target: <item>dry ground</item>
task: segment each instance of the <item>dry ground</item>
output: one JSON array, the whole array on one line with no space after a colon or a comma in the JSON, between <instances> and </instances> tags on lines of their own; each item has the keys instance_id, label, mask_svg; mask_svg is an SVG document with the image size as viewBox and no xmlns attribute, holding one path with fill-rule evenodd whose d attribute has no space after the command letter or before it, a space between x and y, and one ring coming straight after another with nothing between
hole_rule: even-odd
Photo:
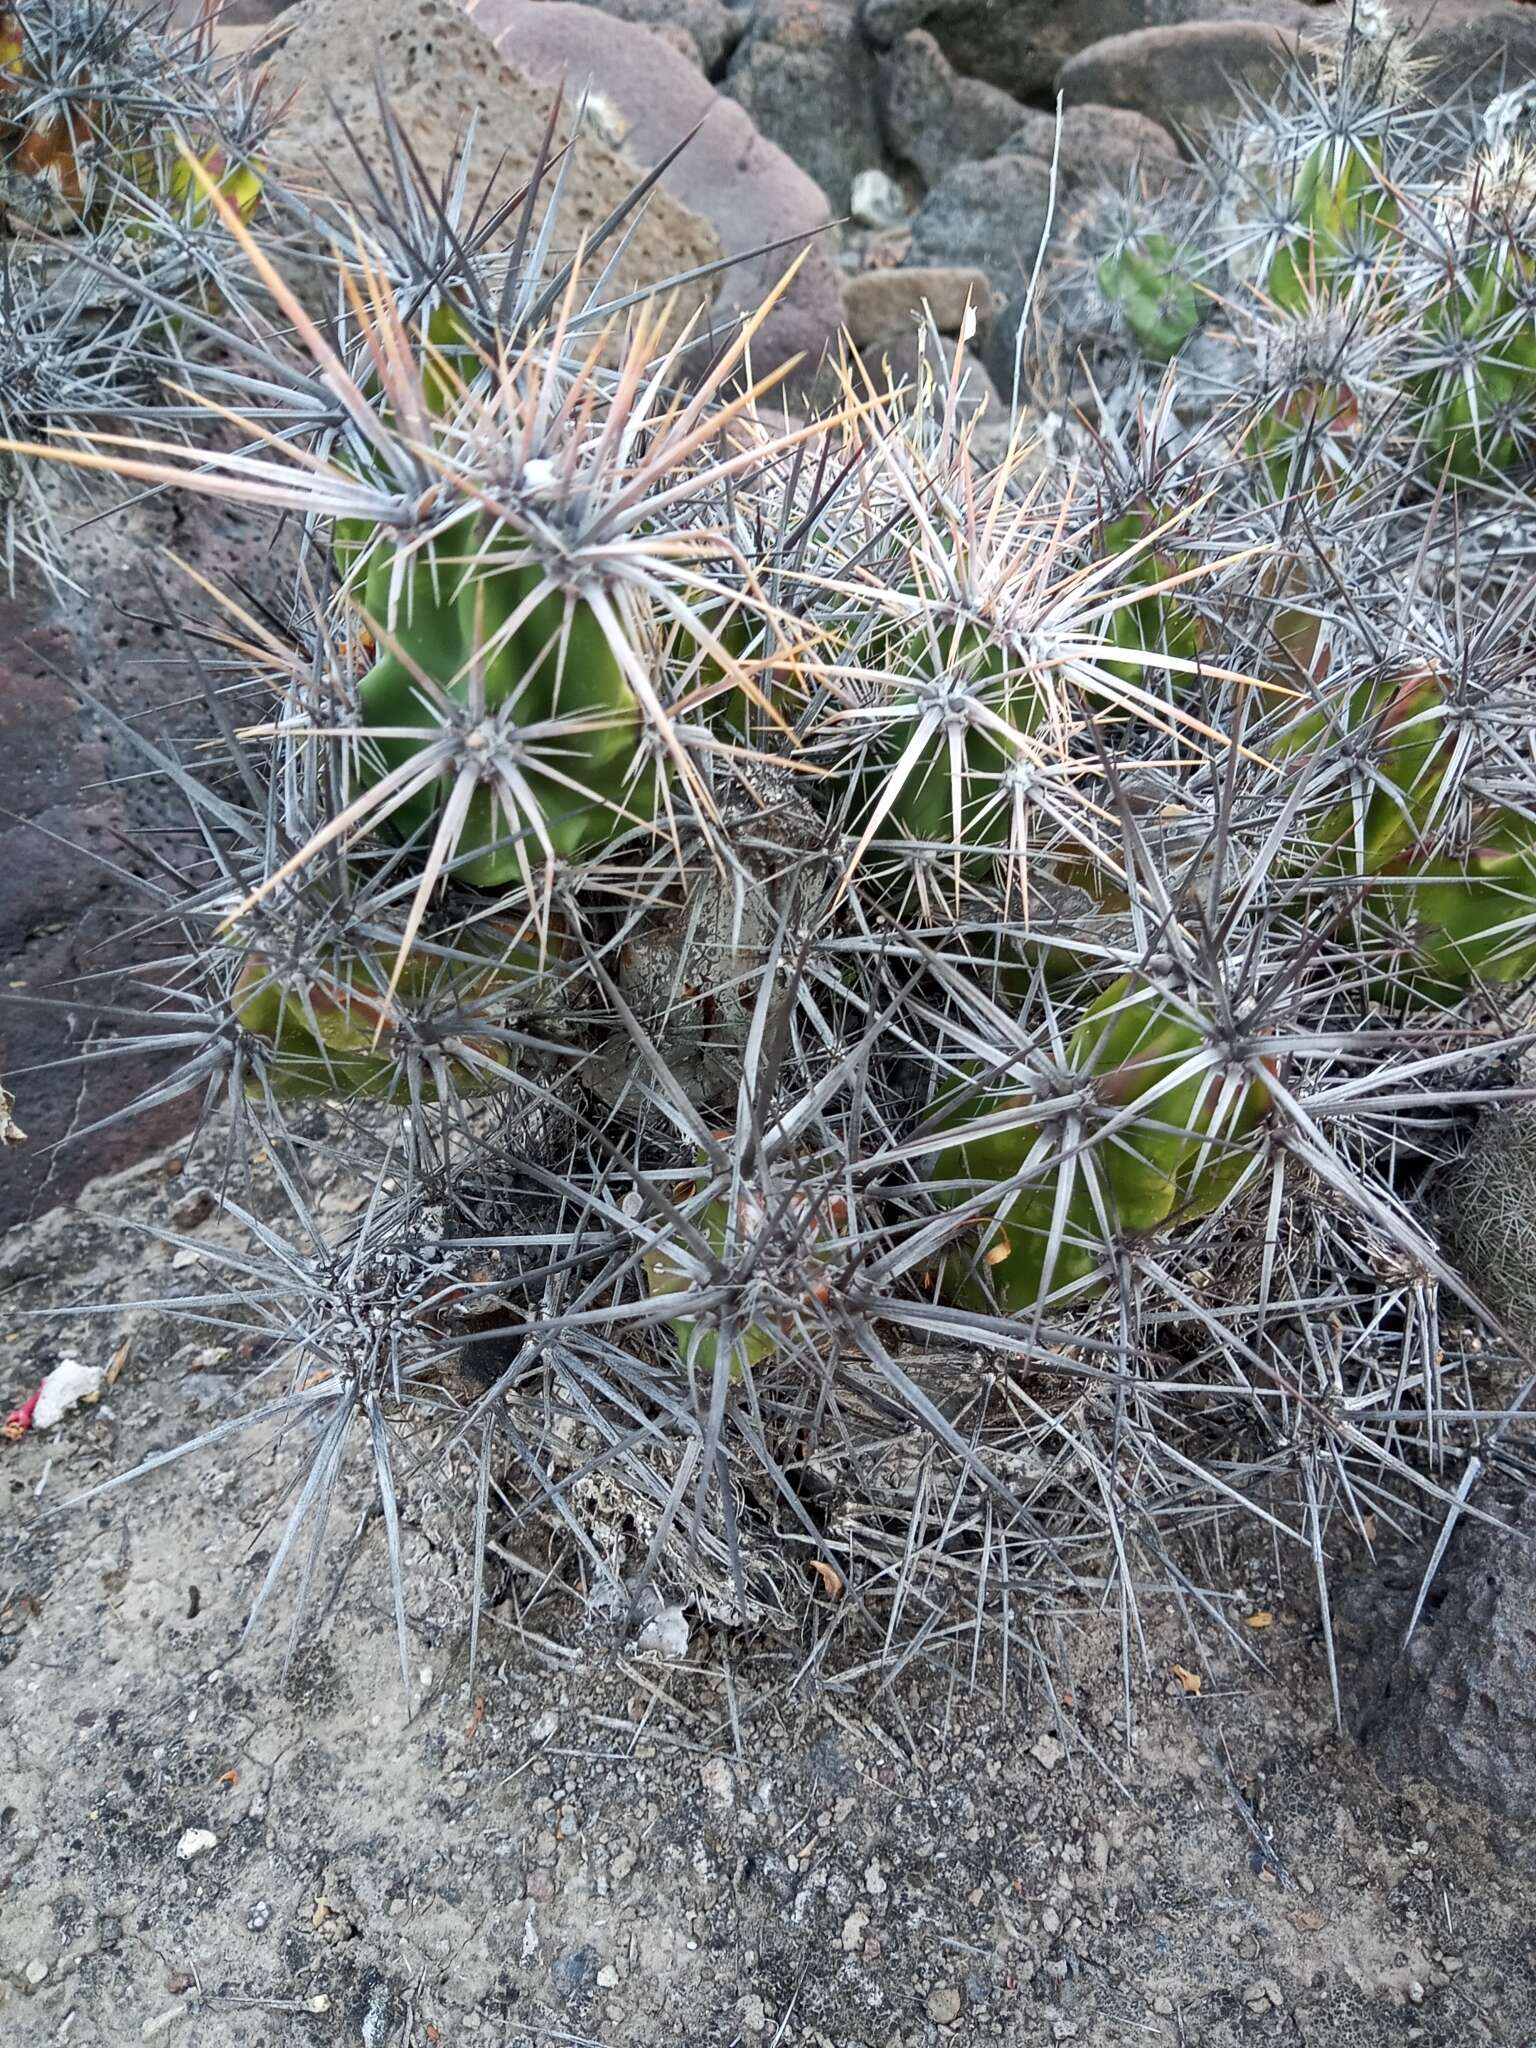
<instances>
[{"instance_id":1,"label":"dry ground","mask_svg":"<svg viewBox=\"0 0 1536 2048\"><path fill-rule=\"evenodd\" d=\"M795 1649L696 1632L684 1669L580 1639L531 1645L495 1622L473 1686L462 1646L463 1557L432 1514L408 1535L416 1713L406 1721L376 1531L322 1630L310 1622L286 1674L283 1631L238 1650L239 1627L264 1570L301 1446L233 1440L102 1505L34 1527L49 1502L252 1401L239 1360L206 1356L163 1316L138 1311L38 1324L27 1312L193 1282L164 1249L114 1230L107 1217L164 1221L187 1196L154 1164L9 1239L0 1254L0 1389L9 1405L63 1349L102 1359L125 1337L130 1354L104 1406L0 1451L10 1549L0 1599L0 2042L186 2048L690 2043L702 2048L1071 2041L1087 2047L1536 2043L1536 1937L1523 1850L1426 1787L1386 1790L1357 1746L1332 1732L1316 1620L1264 1559L1248 1567L1247 1599L1274 1612L1262 1667L1213 1658L1197 1699L1169 1674L1189 1640L1160 1622L1134 1686L1129 1742L1111 1632L1090 1616L1062 1618L1071 1677L1048 1694L1027 1653L982 1664L971 1692L931 1666L797 1687Z\"/></svg>"}]
</instances>

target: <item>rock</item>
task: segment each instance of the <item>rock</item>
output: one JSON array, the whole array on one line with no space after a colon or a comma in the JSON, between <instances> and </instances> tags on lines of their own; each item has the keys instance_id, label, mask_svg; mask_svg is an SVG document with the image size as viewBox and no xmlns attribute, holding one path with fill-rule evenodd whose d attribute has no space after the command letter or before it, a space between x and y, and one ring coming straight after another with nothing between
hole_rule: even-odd
<instances>
[{"instance_id":1,"label":"rock","mask_svg":"<svg viewBox=\"0 0 1536 2048\"><path fill-rule=\"evenodd\" d=\"M926 308L941 336L958 335L968 307L975 313L980 332L989 327L993 305L992 290L984 273L975 269L933 266L864 271L849 277L845 283L846 324L851 338L859 348L909 335Z\"/></svg>"},{"instance_id":2,"label":"rock","mask_svg":"<svg viewBox=\"0 0 1536 2048\"><path fill-rule=\"evenodd\" d=\"M935 184L913 220L909 259L910 265L964 266L982 270L1001 295L1011 297L1028 277L1046 227L1050 188L1049 165L1037 157L1013 154L955 165Z\"/></svg>"},{"instance_id":3,"label":"rock","mask_svg":"<svg viewBox=\"0 0 1536 2048\"><path fill-rule=\"evenodd\" d=\"M959 2019L963 2005L962 1995L958 1988L951 1986L943 1986L930 1993L927 2002L928 2014L935 2024L944 2025L952 2024Z\"/></svg>"},{"instance_id":4,"label":"rock","mask_svg":"<svg viewBox=\"0 0 1536 2048\"><path fill-rule=\"evenodd\" d=\"M1412 54L1424 64L1419 87L1429 101L1441 103L1468 87L1483 104L1506 88L1536 78L1536 9L1512 0L1444 0L1433 7L1419 0L1400 11L1420 28Z\"/></svg>"},{"instance_id":5,"label":"rock","mask_svg":"<svg viewBox=\"0 0 1536 2048\"><path fill-rule=\"evenodd\" d=\"M904 335L883 340L862 353L866 367L882 387L888 377L890 384L916 388L921 360L926 355L939 390L946 389L957 357L957 344L945 337L922 336L916 325ZM986 425L991 428L1004 418L1006 411L988 371L976 355L967 353L965 379L958 408L961 417L966 419L985 408Z\"/></svg>"},{"instance_id":6,"label":"rock","mask_svg":"<svg viewBox=\"0 0 1536 2048\"><path fill-rule=\"evenodd\" d=\"M912 166L929 186L954 164L991 155L1016 131L1028 112L1010 94L981 80L963 77L950 65L932 34L914 29L880 57L877 66L879 108L887 148L896 160Z\"/></svg>"},{"instance_id":7,"label":"rock","mask_svg":"<svg viewBox=\"0 0 1536 2048\"><path fill-rule=\"evenodd\" d=\"M853 219L861 225L878 230L900 226L907 218L907 207L901 188L882 170L867 170L858 174L853 183L850 210Z\"/></svg>"},{"instance_id":8,"label":"rock","mask_svg":"<svg viewBox=\"0 0 1536 2048\"><path fill-rule=\"evenodd\" d=\"M1106 38L1188 22L1267 22L1294 29L1311 11L1297 0L1069 0L905 0L863 0L861 19L870 42L888 48L916 27L929 30L956 71L999 87L1021 100L1041 100L1049 94L1063 64L1087 47Z\"/></svg>"},{"instance_id":9,"label":"rock","mask_svg":"<svg viewBox=\"0 0 1536 2048\"><path fill-rule=\"evenodd\" d=\"M1059 161L1060 199L1069 204L1077 195L1106 185L1122 186L1138 171L1162 180L1178 175L1183 162L1173 138L1158 121L1126 108L1089 103L1067 106L1062 113ZM1056 143L1055 115L1024 109L1021 122L1000 147L999 153L1030 155L1050 163Z\"/></svg>"},{"instance_id":10,"label":"rock","mask_svg":"<svg viewBox=\"0 0 1536 2048\"><path fill-rule=\"evenodd\" d=\"M271 150L276 166L289 180L324 194L340 182L359 189L363 180L342 125L345 121L372 164L388 163L378 104L378 80L433 184L445 177L473 119L477 124L468 185L470 208L487 188L509 198L537 157L553 101L547 83L505 63L487 34L452 0L301 0L285 19L285 37L270 66L272 97L294 105ZM622 292L713 261L722 251L714 229L672 192L654 193L620 259L614 282ZM567 246L603 220L629 191L644 160L601 139L595 119L588 121L569 169L561 204L561 241ZM631 35L704 84L699 74L649 33L582 12L608 35ZM677 322L714 295L710 284L679 304ZM573 64L567 111L573 116L581 75ZM516 234L515 216L502 231L503 242Z\"/></svg>"},{"instance_id":11,"label":"rock","mask_svg":"<svg viewBox=\"0 0 1536 2048\"><path fill-rule=\"evenodd\" d=\"M558 1957L551 1967L551 1977L556 1990L563 1999L570 2000L576 1998L596 1982L601 1961L595 1951L588 1947L581 1947Z\"/></svg>"},{"instance_id":12,"label":"rock","mask_svg":"<svg viewBox=\"0 0 1536 2048\"><path fill-rule=\"evenodd\" d=\"M1487 1808L1528 1841L1536 1819L1536 1575L1530 1570L1531 1544L1536 1538L1536 1494L1504 1503L1505 1528L1464 1518L1460 1521L1432 1587L1418 1629L1394 1661L1377 1697L1364 1703L1359 1734L1379 1770L1392 1779L1418 1778ZM1476 1503L1487 1512L1501 1512L1485 1488Z\"/></svg>"},{"instance_id":13,"label":"rock","mask_svg":"<svg viewBox=\"0 0 1536 2048\"><path fill-rule=\"evenodd\" d=\"M1282 75L1297 45L1297 35L1267 22L1199 21L1172 26L1147 28L1094 43L1063 65L1058 83L1068 106L1097 101L1131 109L1176 129L1197 129L1234 112L1239 104L1238 87L1261 94L1270 90Z\"/></svg>"},{"instance_id":14,"label":"rock","mask_svg":"<svg viewBox=\"0 0 1536 2048\"><path fill-rule=\"evenodd\" d=\"M196 1106L189 1099L99 1130L89 1128L130 1105L167 1071L167 1063L135 1050L100 1054L130 1027L103 1020L95 1006L144 1001L126 976L156 951L153 939L123 945L122 935L151 911L153 899L133 880L156 872L142 849L185 813L162 780L145 777L143 757L71 691L74 679L161 742L206 732L206 711L180 635L160 617L150 578L160 576L173 606L183 615L208 612L207 600L163 561L169 548L223 590L252 592L279 612L286 550L276 549L266 517L214 502L166 499L121 509L111 521L79 526L69 534L67 564L81 591L60 596L21 569L11 592L0 589L0 860L0 961L0 1067L29 1143L5 1148L0 1183L0 1231L75 1195L90 1180L129 1166L168 1144L192 1122ZM61 524L74 525L82 509L74 498L61 507ZM57 1009L5 1001L23 994L55 1000Z\"/></svg>"},{"instance_id":15,"label":"rock","mask_svg":"<svg viewBox=\"0 0 1536 2048\"><path fill-rule=\"evenodd\" d=\"M1042 1733L1030 1747L1029 1752L1047 1772L1053 1771L1065 1757L1067 1751L1059 1739L1050 1733Z\"/></svg>"},{"instance_id":16,"label":"rock","mask_svg":"<svg viewBox=\"0 0 1536 2048\"><path fill-rule=\"evenodd\" d=\"M745 27L742 16L720 0L587 0L587 4L617 20L655 30L696 60L711 79L719 78Z\"/></svg>"},{"instance_id":17,"label":"rock","mask_svg":"<svg viewBox=\"0 0 1536 2048\"><path fill-rule=\"evenodd\" d=\"M473 0L474 17L528 76L547 83L588 73L625 121L627 154L644 164L656 163L702 122L703 126L664 173L663 189L709 222L727 254L743 254L787 237L805 236L802 243L736 264L723 275L716 304L716 324L751 311L801 252L804 258L792 283L753 341L753 365L761 375L799 353L814 365L834 343L842 312L840 279L828 251L812 233L830 218L825 194L778 148L759 135L741 104L718 93L697 70L645 29L595 15L593 8L566 0Z\"/></svg>"},{"instance_id":18,"label":"rock","mask_svg":"<svg viewBox=\"0 0 1536 2048\"><path fill-rule=\"evenodd\" d=\"M819 184L836 213L848 209L854 177L866 167L883 163L883 144L878 115L874 58L860 35L852 12L838 0L759 0L748 30L732 58L723 90L745 108L760 134L776 144Z\"/></svg>"}]
</instances>

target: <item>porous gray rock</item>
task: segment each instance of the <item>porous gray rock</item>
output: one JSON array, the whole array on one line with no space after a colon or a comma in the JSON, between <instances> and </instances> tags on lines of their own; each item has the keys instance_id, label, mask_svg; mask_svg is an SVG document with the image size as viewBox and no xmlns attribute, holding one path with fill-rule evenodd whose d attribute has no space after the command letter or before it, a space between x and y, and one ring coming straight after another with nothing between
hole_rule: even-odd
<instances>
[{"instance_id":1,"label":"porous gray rock","mask_svg":"<svg viewBox=\"0 0 1536 2048\"><path fill-rule=\"evenodd\" d=\"M931 33L914 29L879 57L877 68L880 116L887 148L895 159L914 168L929 186L956 163L986 157L1002 146L1026 118L1027 110L1003 89L956 73Z\"/></svg>"},{"instance_id":2,"label":"porous gray rock","mask_svg":"<svg viewBox=\"0 0 1536 2048\"><path fill-rule=\"evenodd\" d=\"M864 170L883 165L884 153L877 103L874 57L858 31L856 19L838 0L760 0L727 71L723 91L743 105L760 134L775 143L818 183L837 212L848 209L854 177Z\"/></svg>"},{"instance_id":3,"label":"porous gray rock","mask_svg":"<svg viewBox=\"0 0 1536 2048\"><path fill-rule=\"evenodd\" d=\"M1536 1572L1532 1568L1536 1530L1536 1495L1523 1489L1500 1502L1484 1491L1477 1504L1502 1518L1505 1527L1463 1517L1450 1543L1414 1635L1391 1664L1384 1684L1363 1703L1358 1732L1368 1752L1388 1780L1422 1779L1465 1800L1484 1805L1529 1844L1536 1819Z\"/></svg>"},{"instance_id":4,"label":"porous gray rock","mask_svg":"<svg viewBox=\"0 0 1536 2048\"><path fill-rule=\"evenodd\" d=\"M1069 0L916 0L863 0L861 17L867 36L877 47L888 48L914 28L929 30L959 73L997 85L1022 100L1043 99L1051 90L1064 63L1096 41L1143 30L1197 21L1266 22L1294 30L1306 16L1337 11L1333 7L1307 8L1298 0Z\"/></svg>"},{"instance_id":5,"label":"porous gray rock","mask_svg":"<svg viewBox=\"0 0 1536 2048\"><path fill-rule=\"evenodd\" d=\"M378 107L379 84L433 185L446 178L473 122L475 134L467 176L471 209L489 188L495 197L510 197L537 158L547 130L556 80L539 80L505 62L483 29L452 0L302 0L283 19L283 41L269 68L272 96L290 109L268 152L278 170L290 183L324 196L339 184L366 197L367 188L349 134L373 166L387 166L390 146ZM673 192L655 193L620 257L614 282L620 291L629 291L712 262L722 249L712 225ZM588 120L561 193L562 245L573 248L580 234L594 230L625 198L638 176L637 162L597 133ZM645 32L582 11L608 34L625 33L658 50L708 92L698 71ZM674 325L714 299L711 282L680 299ZM569 94L562 133L571 133L577 92ZM501 230L503 244L516 232L514 219Z\"/></svg>"},{"instance_id":6,"label":"porous gray rock","mask_svg":"<svg viewBox=\"0 0 1536 2048\"><path fill-rule=\"evenodd\" d=\"M473 17L520 69L544 84L588 75L624 123L624 152L642 165L655 164L698 128L662 176L663 190L708 221L728 255L745 257L721 277L715 307L716 330L753 310L799 255L797 273L753 341L753 367L762 375L798 355L813 364L834 344L843 313L838 270L817 232L831 217L825 194L801 169L757 131L743 106L716 91L699 71L647 29L608 18L570 0L474 0ZM794 245L759 256L746 253L789 238Z\"/></svg>"}]
</instances>

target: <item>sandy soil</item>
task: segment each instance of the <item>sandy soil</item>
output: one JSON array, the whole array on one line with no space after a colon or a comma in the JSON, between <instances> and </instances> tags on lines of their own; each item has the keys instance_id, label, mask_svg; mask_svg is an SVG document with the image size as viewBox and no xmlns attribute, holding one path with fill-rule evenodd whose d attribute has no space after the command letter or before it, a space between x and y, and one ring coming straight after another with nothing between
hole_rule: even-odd
<instances>
[{"instance_id":1,"label":"sandy soil","mask_svg":"<svg viewBox=\"0 0 1536 2048\"><path fill-rule=\"evenodd\" d=\"M196 1223L184 1186L154 1164L11 1236L0 1253L0 1391L9 1407L64 1350L101 1361L128 1342L122 1373L101 1406L0 1450L8 1538L0 1616L0 2043L417 2047L570 2043L879 2048L935 2043L1334 2044L1536 2042L1536 1944L1522 1850L1426 1786L1386 1790L1357 1746L1333 1732L1316 1617L1263 1557L1238 1565L1253 1603L1273 1612L1261 1666L1211 1652L1197 1698L1171 1672L1192 1653L1173 1621L1156 1624L1125 1708L1112 1632L1093 1615L1061 1616L1055 1647L1070 1676L1049 1689L1026 1647L956 1678L932 1664L797 1682L804 1647L697 1630L681 1668L578 1636L532 1644L493 1614L473 1682L463 1637L466 1559L441 1501L424 1500L406 1527L415 1715L407 1721L376 1528L324 1624L306 1619L291 1667L283 1625L239 1647L304 1446L236 1438L98 1505L45 1521L51 1502L253 1402L248 1368L143 1309L38 1323L29 1312L193 1284L195 1261L114 1229L111 1218ZM365 1501L360 1476L336 1518L347 1534ZM1346 1656L1350 1687L1371 1676Z\"/></svg>"}]
</instances>

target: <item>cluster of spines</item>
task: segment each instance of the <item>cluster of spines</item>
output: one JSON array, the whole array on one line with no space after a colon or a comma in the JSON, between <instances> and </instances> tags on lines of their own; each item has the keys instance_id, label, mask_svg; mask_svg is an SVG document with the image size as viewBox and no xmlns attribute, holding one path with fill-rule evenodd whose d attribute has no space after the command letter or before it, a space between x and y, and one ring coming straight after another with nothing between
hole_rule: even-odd
<instances>
[{"instance_id":1,"label":"cluster of spines","mask_svg":"<svg viewBox=\"0 0 1536 2048\"><path fill-rule=\"evenodd\" d=\"M354 293L350 334L318 330L206 174L198 187L311 351L282 402L315 424L263 450L136 460L134 476L279 506L304 520L310 551L296 645L264 654L279 713L229 740L232 796L159 753L195 817L207 859L161 916L188 936L143 1027L185 1047L181 1078L277 1159L303 1251L267 1232L259 1302L294 1376L286 1401L331 1415L299 1519L321 1512L355 1411L396 1521L388 1416L427 1387L490 1472L594 1560L574 1481L551 1485L539 1447L574 1444L655 1509L647 1554L624 1567L653 1582L710 1531L741 1594L744 1514L869 1602L936 1612L956 1586L1096 1584L1131 1613L1197 1498L1210 1515L1291 1470L1295 1532L1317 1562L1329 1516L1413 1512L1412 1435L1442 1462L1455 1437L1435 1300L1452 1277L1412 1204L1468 1104L1495 1096L1501 1005L1536 960L1536 875L1526 854L1531 765L1519 742L1527 616L1496 576L1477 589L1474 628L1433 595L1459 544L1427 463L1382 485L1345 452L1346 487L1288 526L1293 465L1262 432L1181 440L1170 386L1085 439L1082 462L1027 480L1023 443L980 465L950 382L896 401L851 381L840 414L802 429L766 425L741 336L703 373L641 308L621 345L576 268L522 289L512 327L484 329L490 294L429 292L403 232ZM303 1102L328 1101L376 1193L343 1248L326 1245L307 1195ZM923 1431L951 1495L901 1546L890 1501L858 1503L859 1447ZM1311 208L1352 249L1357 194L1317 175Z\"/></svg>"},{"instance_id":2,"label":"cluster of spines","mask_svg":"<svg viewBox=\"0 0 1536 2048\"><path fill-rule=\"evenodd\" d=\"M265 123L258 101L214 62L207 30L180 27L168 5L122 6L115 0L12 0L0 9L0 434L18 446L0 461L0 557L10 573L18 556L32 558L50 575L67 582L72 571L33 452L40 445L155 417L159 432L178 425L184 342L240 284L232 244L193 169L194 160L226 199L248 217L262 194L260 151Z\"/></svg>"}]
</instances>

